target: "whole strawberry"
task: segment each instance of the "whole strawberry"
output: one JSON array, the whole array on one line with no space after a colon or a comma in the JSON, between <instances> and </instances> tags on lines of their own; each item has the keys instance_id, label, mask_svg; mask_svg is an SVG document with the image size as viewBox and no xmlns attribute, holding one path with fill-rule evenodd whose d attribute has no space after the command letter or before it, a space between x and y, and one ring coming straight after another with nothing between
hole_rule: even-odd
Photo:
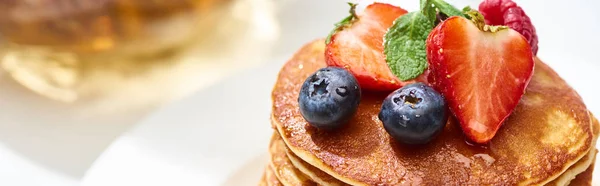
<instances>
[{"instance_id":1,"label":"whole strawberry","mask_svg":"<svg viewBox=\"0 0 600 186\"><path fill-rule=\"evenodd\" d=\"M531 47L533 54L537 56L538 46L538 37L536 33L536 30L532 23L530 19L520 6L511 0L484 0L479 6L479 10L483 15L487 24L490 25L504 25L515 30L525 37Z\"/></svg>"}]
</instances>

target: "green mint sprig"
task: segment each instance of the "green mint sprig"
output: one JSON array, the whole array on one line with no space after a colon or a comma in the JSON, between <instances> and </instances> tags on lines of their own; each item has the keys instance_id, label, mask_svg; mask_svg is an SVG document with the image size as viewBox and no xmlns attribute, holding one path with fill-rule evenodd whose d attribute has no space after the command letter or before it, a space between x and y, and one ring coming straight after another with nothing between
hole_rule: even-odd
<instances>
[{"instance_id":1,"label":"green mint sprig","mask_svg":"<svg viewBox=\"0 0 600 186\"><path fill-rule=\"evenodd\" d=\"M464 16L463 12L442 0L420 0L421 10L409 13L402 16L397 19L392 27L388 31L384 37L384 53L386 56L386 61L391 70L400 80L404 81L416 78L424 72L428 65L425 46L428 35L435 26L438 18L437 14L442 14L446 17L457 16Z\"/></svg>"},{"instance_id":2,"label":"green mint sprig","mask_svg":"<svg viewBox=\"0 0 600 186\"><path fill-rule=\"evenodd\" d=\"M463 16L464 18L464 13L460 10L456 8L448 3L442 0L420 0L423 1L427 1L434 5L434 8L437 9L436 11L443 14L447 17L458 16ZM433 10L429 10L427 11L431 11Z\"/></svg>"},{"instance_id":3,"label":"green mint sprig","mask_svg":"<svg viewBox=\"0 0 600 186\"><path fill-rule=\"evenodd\" d=\"M416 78L427 68L427 62L425 46L425 40L427 39L429 32L433 29L434 25L430 20L429 17L420 12L411 12L400 17L389 30L385 35L384 52L389 68L400 80L404 81Z\"/></svg>"}]
</instances>

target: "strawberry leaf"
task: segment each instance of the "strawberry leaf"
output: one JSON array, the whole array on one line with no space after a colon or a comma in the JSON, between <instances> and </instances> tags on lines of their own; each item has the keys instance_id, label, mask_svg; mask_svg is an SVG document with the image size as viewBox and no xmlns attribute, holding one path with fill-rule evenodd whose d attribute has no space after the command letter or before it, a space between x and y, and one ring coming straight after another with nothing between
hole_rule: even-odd
<instances>
[{"instance_id":1,"label":"strawberry leaf","mask_svg":"<svg viewBox=\"0 0 600 186\"><path fill-rule=\"evenodd\" d=\"M350 8L349 13L351 14L339 22L335 24L335 27L330 33L327 37L325 43L328 44L330 43L331 39L332 36L336 33L341 30L345 27L351 25L354 21L358 19L357 15L355 9L356 11L357 4L348 2L349 7L350 5Z\"/></svg>"},{"instance_id":2,"label":"strawberry leaf","mask_svg":"<svg viewBox=\"0 0 600 186\"><path fill-rule=\"evenodd\" d=\"M427 60L425 46L425 42L430 32L434 26L433 21L429 20L427 16L420 12L413 12L404 15L397 19L392 27L388 31L384 37L384 53L386 56L386 61L391 71L402 81L413 79L422 74L427 67Z\"/></svg>"}]
</instances>

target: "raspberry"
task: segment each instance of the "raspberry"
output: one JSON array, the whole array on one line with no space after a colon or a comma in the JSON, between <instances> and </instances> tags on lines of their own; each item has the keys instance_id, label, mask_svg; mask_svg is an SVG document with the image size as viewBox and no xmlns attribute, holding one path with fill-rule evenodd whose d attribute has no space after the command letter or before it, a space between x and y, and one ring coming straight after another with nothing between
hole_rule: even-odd
<instances>
[{"instance_id":1,"label":"raspberry","mask_svg":"<svg viewBox=\"0 0 600 186\"><path fill-rule=\"evenodd\" d=\"M505 25L512 29L514 29L525 37L531 47L533 54L536 55L538 50L538 37L535 28L531 22L530 18L526 14L521 7L511 0L484 0L479 6L479 11L485 16L486 24L493 25Z\"/></svg>"}]
</instances>

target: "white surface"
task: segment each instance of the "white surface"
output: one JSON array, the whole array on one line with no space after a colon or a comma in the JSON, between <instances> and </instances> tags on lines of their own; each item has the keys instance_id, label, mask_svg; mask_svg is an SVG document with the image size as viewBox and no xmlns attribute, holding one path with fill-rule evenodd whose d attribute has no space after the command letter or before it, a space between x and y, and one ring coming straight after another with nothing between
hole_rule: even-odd
<instances>
[{"instance_id":1,"label":"white surface","mask_svg":"<svg viewBox=\"0 0 600 186\"><path fill-rule=\"evenodd\" d=\"M271 65L241 75L212 87L182 101L165 108L158 114L147 118L142 127L128 133L108 149L109 153L105 154L88 174L84 181L85 186L121 185L221 185L231 177L235 177L239 181L243 180L249 183L257 183L261 172L260 168L265 164L264 154L272 131L269 124L270 93L279 65ZM251 174L246 180L239 178L238 171L244 175ZM226 183L231 186L240 184ZM200 107L196 105L205 105Z\"/></svg>"},{"instance_id":2,"label":"white surface","mask_svg":"<svg viewBox=\"0 0 600 186\"><path fill-rule=\"evenodd\" d=\"M3 183L10 183L13 185L37 185L60 186L73 186L77 185L77 181L62 174L50 171L41 167L38 165L24 158L17 154L15 154L6 147L0 147L0 155L3 159L1 162L3 167L0 171L1 177ZM38 179L31 179L31 175L43 175Z\"/></svg>"},{"instance_id":3,"label":"white surface","mask_svg":"<svg viewBox=\"0 0 600 186\"><path fill-rule=\"evenodd\" d=\"M127 113L110 115L111 117L100 115L92 116L79 112L77 106L55 102L39 96L25 89L14 82L0 72L0 185L23 186L55 185L60 186L73 186L78 185L79 180L91 164L113 140L134 123L149 109L135 109Z\"/></svg>"},{"instance_id":4,"label":"white surface","mask_svg":"<svg viewBox=\"0 0 600 186\"><path fill-rule=\"evenodd\" d=\"M342 1L303 0L286 3L279 15L283 27L282 40L276 51L281 57L267 66L247 72L163 109L147 119L130 132L115 141L87 173L83 186L178 185L255 185L265 160L266 147L270 133L269 122L270 103L269 94L278 68L293 51L312 39L325 36L333 23L344 16L347 8ZM0 185L78 185L77 181L87 167L107 145L109 141L149 111L142 109L126 114L113 116L109 118L74 115L74 108L35 96L4 79L0 79L0 168ZM600 116L600 103L597 82L600 78L596 44L600 42L600 13L594 9L600 5L598 1L575 0L565 3L559 0L535 1L522 1L517 2L524 7L536 26L540 39L540 50L538 55L558 71L582 96L591 110ZM398 0L404 9L413 10L417 7L417 0ZM449 1L456 5L468 5L463 1ZM480 1L469 1L473 5Z\"/></svg>"}]
</instances>

